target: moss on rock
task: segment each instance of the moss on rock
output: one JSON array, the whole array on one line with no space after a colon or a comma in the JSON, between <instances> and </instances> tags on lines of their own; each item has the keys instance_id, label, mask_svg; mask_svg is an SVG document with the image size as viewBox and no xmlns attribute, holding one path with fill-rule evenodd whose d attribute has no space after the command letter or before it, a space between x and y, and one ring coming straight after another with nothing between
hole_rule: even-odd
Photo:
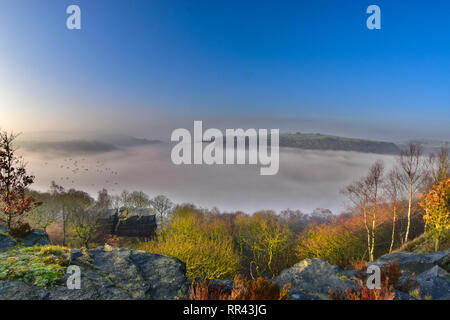
<instances>
[{"instance_id":1,"label":"moss on rock","mask_svg":"<svg viewBox=\"0 0 450 320\"><path fill-rule=\"evenodd\" d=\"M66 272L70 257L70 249L58 246L47 246L45 247L35 246L33 247L16 247L6 252L0 253L0 281L11 280L17 280L42 287L48 287L57 285L61 283Z\"/></svg>"}]
</instances>

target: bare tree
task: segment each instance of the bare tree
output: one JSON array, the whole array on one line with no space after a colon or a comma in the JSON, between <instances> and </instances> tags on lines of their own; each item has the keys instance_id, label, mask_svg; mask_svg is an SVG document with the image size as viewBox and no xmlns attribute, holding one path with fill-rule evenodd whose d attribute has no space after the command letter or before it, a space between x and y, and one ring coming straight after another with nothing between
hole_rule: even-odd
<instances>
[{"instance_id":1,"label":"bare tree","mask_svg":"<svg viewBox=\"0 0 450 320\"><path fill-rule=\"evenodd\" d=\"M425 174L423 159L422 157L423 151L421 146L410 142L407 149L401 151L399 159L399 162L402 174L401 176L401 180L403 184L408 191L409 195L408 210L407 223L407 227L404 242L407 243L410 229L411 219L412 205L415 194L423 181Z\"/></svg>"},{"instance_id":2,"label":"bare tree","mask_svg":"<svg viewBox=\"0 0 450 320\"><path fill-rule=\"evenodd\" d=\"M96 204L97 209L101 211L107 210L111 208L112 206L113 199L112 198L109 194L107 190L107 189L104 188L98 192L98 194Z\"/></svg>"},{"instance_id":3,"label":"bare tree","mask_svg":"<svg viewBox=\"0 0 450 320\"><path fill-rule=\"evenodd\" d=\"M62 223L62 234L63 238L62 241L62 245L65 246L66 244L67 229L69 220L69 213L67 200L65 196L65 191L64 187L60 186L53 181L51 183L50 189L50 193L51 195L59 204L60 219Z\"/></svg>"},{"instance_id":4,"label":"bare tree","mask_svg":"<svg viewBox=\"0 0 450 320\"><path fill-rule=\"evenodd\" d=\"M430 153L428 161L429 173L432 181L431 182L432 185L435 185L444 180L450 177L450 160L449 151L447 146L440 148L438 153Z\"/></svg>"},{"instance_id":5,"label":"bare tree","mask_svg":"<svg viewBox=\"0 0 450 320\"><path fill-rule=\"evenodd\" d=\"M67 237L68 231L70 227L74 227L75 233L80 237L76 229L79 224L81 220L77 218L81 215L83 210L94 207L95 201L85 192L73 189L65 190L62 186L58 185L53 181L51 185L50 192L54 199L59 202L60 210L60 218L62 222L63 246L67 245Z\"/></svg>"},{"instance_id":6,"label":"bare tree","mask_svg":"<svg viewBox=\"0 0 450 320\"><path fill-rule=\"evenodd\" d=\"M158 195L150 201L150 203L154 210L158 213L160 217L160 221L161 225L163 224L163 220L170 210L172 209L173 205L172 201L163 195Z\"/></svg>"},{"instance_id":7,"label":"bare tree","mask_svg":"<svg viewBox=\"0 0 450 320\"><path fill-rule=\"evenodd\" d=\"M128 190L123 190L119 196L117 198L120 203L121 207L128 207L129 205L129 196L130 194Z\"/></svg>"},{"instance_id":8,"label":"bare tree","mask_svg":"<svg viewBox=\"0 0 450 320\"><path fill-rule=\"evenodd\" d=\"M381 186L383 177L384 165L382 161L378 161L373 164L369 170L369 173L365 180L366 187L369 192L370 199L372 204L372 211L371 218L372 222L371 231L371 244L370 248L369 257L370 261L374 260L375 239L376 231L377 209L379 191Z\"/></svg>"},{"instance_id":9,"label":"bare tree","mask_svg":"<svg viewBox=\"0 0 450 320\"><path fill-rule=\"evenodd\" d=\"M393 214L393 222L392 229L391 242L389 252L390 253L392 252L395 240L395 235L396 223L398 215L398 203L400 199L402 190L402 185L400 177L400 173L398 168L393 168L388 174L385 181L383 185L383 190L386 197L390 202L392 206Z\"/></svg>"},{"instance_id":10,"label":"bare tree","mask_svg":"<svg viewBox=\"0 0 450 320\"><path fill-rule=\"evenodd\" d=\"M70 215L70 221L74 232L84 247L89 248L89 245L96 234L100 227L100 220L102 213L100 209L95 206L95 201L85 192L73 190L68 190L67 196L71 198Z\"/></svg>"},{"instance_id":11,"label":"bare tree","mask_svg":"<svg viewBox=\"0 0 450 320\"><path fill-rule=\"evenodd\" d=\"M367 235L367 242L368 252L372 251L371 250L371 233L369 228L368 219L369 197L369 192L365 183L365 179L363 178L345 187L341 192L343 194L349 199L354 206L356 210L358 210L362 216Z\"/></svg>"},{"instance_id":12,"label":"bare tree","mask_svg":"<svg viewBox=\"0 0 450 320\"><path fill-rule=\"evenodd\" d=\"M138 208L141 209L148 208L150 205L150 201L149 196L145 193L141 191L133 191L128 197L128 203L130 207Z\"/></svg>"},{"instance_id":13,"label":"bare tree","mask_svg":"<svg viewBox=\"0 0 450 320\"><path fill-rule=\"evenodd\" d=\"M370 261L374 261L374 255L376 232L377 210L379 191L382 182L384 166L383 162L379 161L372 165L367 176L349 185L341 192L346 195L363 217L364 225L367 235L367 243L369 259Z\"/></svg>"},{"instance_id":14,"label":"bare tree","mask_svg":"<svg viewBox=\"0 0 450 320\"><path fill-rule=\"evenodd\" d=\"M53 196L49 193L41 193L33 191L31 194L36 199L43 204L34 208L30 211L28 216L28 220L32 222L36 227L46 231L49 226L57 221L60 210L60 205Z\"/></svg>"}]
</instances>

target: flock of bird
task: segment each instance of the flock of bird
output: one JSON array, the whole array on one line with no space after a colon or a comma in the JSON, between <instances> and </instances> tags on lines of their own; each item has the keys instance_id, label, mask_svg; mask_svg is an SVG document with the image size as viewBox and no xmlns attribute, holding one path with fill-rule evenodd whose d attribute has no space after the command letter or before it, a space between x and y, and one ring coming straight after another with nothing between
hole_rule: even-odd
<instances>
[{"instance_id":1,"label":"flock of bird","mask_svg":"<svg viewBox=\"0 0 450 320\"><path fill-rule=\"evenodd\" d=\"M116 181L118 174L118 172L109 167L107 167L105 162L98 160L93 163L91 163L84 158L65 158L59 166L60 169L64 170L64 174L59 179L59 184L63 185L68 184L72 187L74 187L78 181L83 175L98 176L98 180L97 184L93 183L92 182L91 187L100 189L105 188L109 189L114 192L116 187L120 184ZM48 162L44 162L44 166L48 166Z\"/></svg>"}]
</instances>

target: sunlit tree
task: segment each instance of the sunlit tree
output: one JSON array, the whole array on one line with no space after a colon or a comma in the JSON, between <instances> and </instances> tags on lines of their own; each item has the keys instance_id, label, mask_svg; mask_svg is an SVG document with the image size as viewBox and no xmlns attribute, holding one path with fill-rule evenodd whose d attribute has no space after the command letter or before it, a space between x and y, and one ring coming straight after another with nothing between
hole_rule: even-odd
<instances>
[{"instance_id":1,"label":"sunlit tree","mask_svg":"<svg viewBox=\"0 0 450 320\"><path fill-rule=\"evenodd\" d=\"M413 143L410 143L406 149L401 151L399 161L400 166L402 175L401 180L403 184L408 191L409 197L408 208L408 212L407 219L408 219L405 237L404 242L406 243L408 240L411 222L411 217L412 207L414 196L418 190L425 177L424 163L422 155L423 153L421 146Z\"/></svg>"},{"instance_id":2,"label":"sunlit tree","mask_svg":"<svg viewBox=\"0 0 450 320\"><path fill-rule=\"evenodd\" d=\"M0 214L1 212L0 220L6 223L7 227L11 228L14 223L20 223L25 215L35 207L40 204L31 196L27 194L27 189L34 181L34 176L27 174L25 164L22 159L15 154L17 150L13 144L18 135L4 131L0 131Z\"/></svg>"},{"instance_id":3,"label":"sunlit tree","mask_svg":"<svg viewBox=\"0 0 450 320\"><path fill-rule=\"evenodd\" d=\"M435 251L439 251L439 244L443 234L450 229L450 178L443 180L437 184L425 195L421 197L421 205L425 211L424 219L426 224L427 230L433 233L435 240Z\"/></svg>"}]
</instances>

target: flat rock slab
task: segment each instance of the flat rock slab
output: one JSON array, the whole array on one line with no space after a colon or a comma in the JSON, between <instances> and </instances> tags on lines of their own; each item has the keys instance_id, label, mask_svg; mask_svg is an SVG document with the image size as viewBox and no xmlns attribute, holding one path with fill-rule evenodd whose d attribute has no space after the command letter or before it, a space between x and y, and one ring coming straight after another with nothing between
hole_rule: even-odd
<instances>
[{"instance_id":1,"label":"flat rock slab","mask_svg":"<svg viewBox=\"0 0 450 320\"><path fill-rule=\"evenodd\" d=\"M78 250L72 250L71 265L76 265L80 267L81 275L81 289L70 290L65 285L45 289L17 281L6 281L0 282L0 299L22 299L27 300L31 299L54 300L112 300L116 299L125 300L166 300L181 299L186 297L188 289L185 264L176 258L164 255L152 254L142 251L136 251L129 249L124 249L105 246L82 253Z\"/></svg>"},{"instance_id":2,"label":"flat rock slab","mask_svg":"<svg viewBox=\"0 0 450 320\"><path fill-rule=\"evenodd\" d=\"M428 254L421 254L404 251L401 251L390 254L384 255L377 259L373 264L383 267L390 262L394 262L398 263L403 272L410 273L414 273L418 274L430 269L435 266L439 266L445 270L449 272L450 264L450 250L445 250L437 252Z\"/></svg>"}]
</instances>

